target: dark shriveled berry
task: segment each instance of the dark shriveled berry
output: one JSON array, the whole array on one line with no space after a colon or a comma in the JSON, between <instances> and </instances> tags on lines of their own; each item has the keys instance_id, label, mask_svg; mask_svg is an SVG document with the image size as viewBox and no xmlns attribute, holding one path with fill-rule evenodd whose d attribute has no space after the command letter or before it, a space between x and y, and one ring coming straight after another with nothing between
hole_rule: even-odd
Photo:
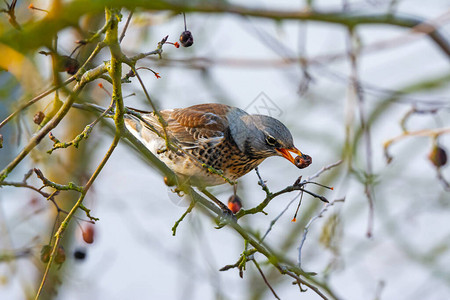
<instances>
[{"instance_id":1,"label":"dark shriveled berry","mask_svg":"<svg viewBox=\"0 0 450 300\"><path fill-rule=\"evenodd\" d=\"M190 47L193 43L194 42L193 37L190 31L187 30L183 32L182 33L180 36L180 42L183 47Z\"/></svg>"},{"instance_id":2,"label":"dark shriveled berry","mask_svg":"<svg viewBox=\"0 0 450 300\"><path fill-rule=\"evenodd\" d=\"M434 146L432 150L429 154L428 157L433 164L434 165L439 168L443 166L447 163L447 155L445 150L441 147L437 145L435 146Z\"/></svg>"},{"instance_id":3,"label":"dark shriveled berry","mask_svg":"<svg viewBox=\"0 0 450 300\"><path fill-rule=\"evenodd\" d=\"M304 154L303 156L296 156L294 161L296 166L301 169L308 167L312 162L312 158L308 155Z\"/></svg>"},{"instance_id":4,"label":"dark shriveled berry","mask_svg":"<svg viewBox=\"0 0 450 300\"><path fill-rule=\"evenodd\" d=\"M45 114L41 111L40 111L36 113L33 118L33 122L38 125L40 125L45 117Z\"/></svg>"},{"instance_id":5,"label":"dark shriveled berry","mask_svg":"<svg viewBox=\"0 0 450 300\"><path fill-rule=\"evenodd\" d=\"M295 157L295 158L294 162L297 167L301 169L308 167L312 162L312 158L308 155L302 155L304 156L299 156Z\"/></svg>"}]
</instances>

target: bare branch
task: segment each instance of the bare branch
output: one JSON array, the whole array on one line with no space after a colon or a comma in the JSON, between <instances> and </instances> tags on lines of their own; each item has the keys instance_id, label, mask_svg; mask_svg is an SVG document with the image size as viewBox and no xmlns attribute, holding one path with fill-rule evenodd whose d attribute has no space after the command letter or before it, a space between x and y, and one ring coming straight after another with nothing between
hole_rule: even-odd
<instances>
[{"instance_id":1,"label":"bare branch","mask_svg":"<svg viewBox=\"0 0 450 300\"><path fill-rule=\"evenodd\" d=\"M192 200L188 208L182 216L177 220L172 228L172 235L174 236L176 235L176 231L178 227L178 226L184 219L187 215L188 214L192 211L195 206L195 202L193 201Z\"/></svg>"},{"instance_id":2,"label":"bare branch","mask_svg":"<svg viewBox=\"0 0 450 300\"><path fill-rule=\"evenodd\" d=\"M310 219L310 220L307 224L304 229L304 233L301 240L298 252L298 266L301 267L302 257L301 259L302 253L302 249L306 239L306 237L309 231L309 229L313 222L320 218L322 218L324 213L328 210L328 208L332 206L337 202L344 202L345 198L341 199L338 199L326 204L319 213L319 214Z\"/></svg>"},{"instance_id":3,"label":"bare branch","mask_svg":"<svg viewBox=\"0 0 450 300\"><path fill-rule=\"evenodd\" d=\"M255 260L253 256L252 260L259 272L265 283L269 288L273 294L276 299L280 299L270 284L265 276L256 260Z\"/></svg>"}]
</instances>

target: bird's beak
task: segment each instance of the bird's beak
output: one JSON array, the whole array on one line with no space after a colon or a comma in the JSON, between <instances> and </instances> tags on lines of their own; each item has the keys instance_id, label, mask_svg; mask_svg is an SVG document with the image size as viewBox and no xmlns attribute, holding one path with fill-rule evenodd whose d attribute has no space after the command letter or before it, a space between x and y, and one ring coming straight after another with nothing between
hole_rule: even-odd
<instances>
[{"instance_id":1,"label":"bird's beak","mask_svg":"<svg viewBox=\"0 0 450 300\"><path fill-rule=\"evenodd\" d=\"M283 148L279 148L275 150L282 155L285 158L295 165L295 160L291 154L289 153L292 152L302 157L304 157L304 155L301 151L294 147L289 149Z\"/></svg>"}]
</instances>

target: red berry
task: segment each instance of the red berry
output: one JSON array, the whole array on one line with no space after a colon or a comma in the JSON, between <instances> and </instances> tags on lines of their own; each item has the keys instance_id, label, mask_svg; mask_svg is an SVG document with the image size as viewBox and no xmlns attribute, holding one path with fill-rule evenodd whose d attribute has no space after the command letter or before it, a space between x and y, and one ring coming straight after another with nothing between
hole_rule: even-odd
<instances>
[{"instance_id":1,"label":"red berry","mask_svg":"<svg viewBox=\"0 0 450 300\"><path fill-rule=\"evenodd\" d=\"M231 195L228 201L228 208L235 214L242 208L242 204L240 199L238 196L234 195Z\"/></svg>"},{"instance_id":2,"label":"red berry","mask_svg":"<svg viewBox=\"0 0 450 300\"><path fill-rule=\"evenodd\" d=\"M82 231L82 235L83 239L86 243L91 244L94 242L94 227L92 224L88 224Z\"/></svg>"}]
</instances>

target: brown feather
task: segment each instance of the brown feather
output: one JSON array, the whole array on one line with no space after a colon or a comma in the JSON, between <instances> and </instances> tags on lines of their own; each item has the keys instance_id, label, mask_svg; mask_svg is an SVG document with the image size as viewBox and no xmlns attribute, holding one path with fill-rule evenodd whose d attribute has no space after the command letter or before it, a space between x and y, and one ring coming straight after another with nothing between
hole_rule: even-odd
<instances>
[{"instance_id":1,"label":"brown feather","mask_svg":"<svg viewBox=\"0 0 450 300\"><path fill-rule=\"evenodd\" d=\"M170 132L170 138L181 145L189 148L196 147L200 141L203 143L219 143L223 139L224 133L228 130L229 124L226 115L231 108L229 106L220 104L201 104L179 109L159 111L161 115L167 124L166 132ZM163 129L156 115L152 112L143 115L144 119L154 126L161 136L163 134ZM132 109L136 111L145 113L146 112ZM141 124L150 129L146 124Z\"/></svg>"},{"instance_id":2,"label":"brown feather","mask_svg":"<svg viewBox=\"0 0 450 300\"><path fill-rule=\"evenodd\" d=\"M228 126L228 122L226 118L226 114L230 111L230 107L225 105L219 104L199 104L187 108L179 109L175 109L172 114L172 117L181 125L186 127L202 129L206 129L214 131L221 131L225 130Z\"/></svg>"}]
</instances>

